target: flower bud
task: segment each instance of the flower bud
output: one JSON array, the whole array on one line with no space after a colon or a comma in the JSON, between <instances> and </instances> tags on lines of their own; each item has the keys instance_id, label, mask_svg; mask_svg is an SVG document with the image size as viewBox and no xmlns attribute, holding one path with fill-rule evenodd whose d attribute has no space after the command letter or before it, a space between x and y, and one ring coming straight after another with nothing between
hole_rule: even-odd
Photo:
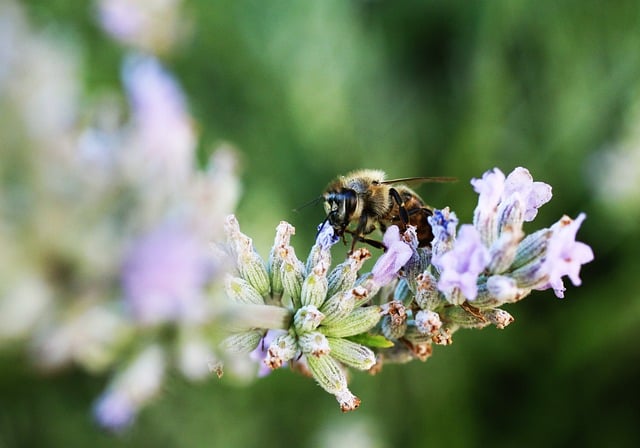
<instances>
[{"instance_id":1,"label":"flower bud","mask_svg":"<svg viewBox=\"0 0 640 448\"><path fill-rule=\"evenodd\" d=\"M302 334L298 338L298 343L303 353L307 355L307 359L311 357L316 357L329 354L331 350L328 339L324 335L315 331Z\"/></svg>"},{"instance_id":2,"label":"flower bud","mask_svg":"<svg viewBox=\"0 0 640 448\"><path fill-rule=\"evenodd\" d=\"M418 331L423 334L430 335L436 334L442 326L442 322L438 313L428 310L419 310L415 315L415 326Z\"/></svg>"},{"instance_id":3,"label":"flower bud","mask_svg":"<svg viewBox=\"0 0 640 448\"><path fill-rule=\"evenodd\" d=\"M325 316L323 321L324 325L331 325L341 320L351 313L355 307L355 296L353 291L358 288L353 289L348 291L337 293L324 302L320 309L320 310Z\"/></svg>"},{"instance_id":4,"label":"flower bud","mask_svg":"<svg viewBox=\"0 0 640 448\"><path fill-rule=\"evenodd\" d=\"M318 264L314 266L312 270L303 282L301 290L301 302L302 306L311 305L318 307L322 305L326 298L328 287L328 282L326 277L328 266L329 266L326 260L321 260Z\"/></svg>"},{"instance_id":5,"label":"flower bud","mask_svg":"<svg viewBox=\"0 0 640 448\"><path fill-rule=\"evenodd\" d=\"M514 321L514 318L507 312L501 309L494 309L485 312L484 315L489 321L499 329L503 329Z\"/></svg>"},{"instance_id":6,"label":"flower bud","mask_svg":"<svg viewBox=\"0 0 640 448\"><path fill-rule=\"evenodd\" d=\"M524 220L525 205L519 193L512 193L508 199L501 201L498 207L497 214L497 220L496 224L497 230L498 239L502 233L508 229L512 232L517 233L522 233L522 227Z\"/></svg>"},{"instance_id":7,"label":"flower bud","mask_svg":"<svg viewBox=\"0 0 640 448\"><path fill-rule=\"evenodd\" d=\"M532 262L542 257L547 247L548 242L554 232L551 229L545 228L526 236L519 245L516 252L514 261L509 269L512 271Z\"/></svg>"},{"instance_id":8,"label":"flower bud","mask_svg":"<svg viewBox=\"0 0 640 448\"><path fill-rule=\"evenodd\" d=\"M252 330L234 334L225 338L221 343L221 348L232 354L238 354L249 353L257 347L264 334L264 330Z\"/></svg>"},{"instance_id":9,"label":"flower bud","mask_svg":"<svg viewBox=\"0 0 640 448\"><path fill-rule=\"evenodd\" d=\"M479 284L479 291L477 299L473 303L474 306L482 309L491 308L507 303L512 303L522 298L528 294L528 290L519 288L515 279L509 276L503 275L494 275Z\"/></svg>"},{"instance_id":10,"label":"flower bud","mask_svg":"<svg viewBox=\"0 0 640 448\"><path fill-rule=\"evenodd\" d=\"M459 306L445 308L443 315L443 319L448 323L465 328L482 328L488 325L488 321L479 313L473 313Z\"/></svg>"},{"instance_id":11,"label":"flower bud","mask_svg":"<svg viewBox=\"0 0 640 448\"><path fill-rule=\"evenodd\" d=\"M383 315L381 326L382 332L385 337L389 339L398 339L403 336L407 328L407 316L405 306L400 302L396 301L392 301L385 304L381 307L383 311Z\"/></svg>"},{"instance_id":12,"label":"flower bud","mask_svg":"<svg viewBox=\"0 0 640 448\"><path fill-rule=\"evenodd\" d=\"M402 340L407 348L408 348L414 357L424 362L431 356L433 348L432 347L432 338L419 332L414 326L410 326L407 331L404 338Z\"/></svg>"},{"instance_id":13,"label":"flower bud","mask_svg":"<svg viewBox=\"0 0 640 448\"><path fill-rule=\"evenodd\" d=\"M352 253L345 261L334 268L328 276L328 296L353 288L357 275L363 264L371 255L369 251L365 248L359 248Z\"/></svg>"},{"instance_id":14,"label":"flower bud","mask_svg":"<svg viewBox=\"0 0 640 448\"><path fill-rule=\"evenodd\" d=\"M381 323L381 327L382 333L386 338L391 339L398 339L404 336L405 332L407 328L407 323L406 319L402 321L395 320L387 315L382 317Z\"/></svg>"},{"instance_id":15,"label":"flower bud","mask_svg":"<svg viewBox=\"0 0 640 448\"><path fill-rule=\"evenodd\" d=\"M331 349L331 356L346 365L361 370L368 370L376 363L376 356L372 350L362 345L343 338L327 338Z\"/></svg>"},{"instance_id":16,"label":"flower bud","mask_svg":"<svg viewBox=\"0 0 640 448\"><path fill-rule=\"evenodd\" d=\"M242 278L233 276L228 274L225 279L225 291L230 299L237 303L252 304L261 305L259 304L264 304L264 299L255 288Z\"/></svg>"},{"instance_id":17,"label":"flower bud","mask_svg":"<svg viewBox=\"0 0 640 448\"><path fill-rule=\"evenodd\" d=\"M413 299L413 295L410 289L407 281L405 278L401 278L396 285L393 295L394 300L407 304Z\"/></svg>"},{"instance_id":18,"label":"flower bud","mask_svg":"<svg viewBox=\"0 0 640 448\"><path fill-rule=\"evenodd\" d=\"M430 310L435 309L443 303L443 301L440 297L440 294L437 288L437 281L433 275L429 271L425 271L416 277L416 286L415 301L421 309Z\"/></svg>"},{"instance_id":19,"label":"flower bud","mask_svg":"<svg viewBox=\"0 0 640 448\"><path fill-rule=\"evenodd\" d=\"M282 274L281 267L284 261L281 255L281 249L289 245L291 236L295 234L295 228L285 221L281 221L276 230L276 236L268 260L268 271L271 283L272 294L280 296L283 292L282 279Z\"/></svg>"},{"instance_id":20,"label":"flower bud","mask_svg":"<svg viewBox=\"0 0 640 448\"><path fill-rule=\"evenodd\" d=\"M512 264L516 256L516 253L520 242L524 236L524 234L521 228L506 226L500 235L491 247L489 251L490 257L490 261L487 267L487 270L492 273L499 274L505 272Z\"/></svg>"},{"instance_id":21,"label":"flower bud","mask_svg":"<svg viewBox=\"0 0 640 448\"><path fill-rule=\"evenodd\" d=\"M281 367L286 362L292 359L296 355L297 347L294 337L289 334L281 335L275 338L269 346L264 362L265 365L273 370Z\"/></svg>"},{"instance_id":22,"label":"flower bud","mask_svg":"<svg viewBox=\"0 0 640 448\"><path fill-rule=\"evenodd\" d=\"M261 296L266 296L270 290L270 283L266 268L262 259L254 249L252 239L243 234L240 230L238 222L234 215L229 215L225 223L225 229L231 249L236 258L236 264L241 277L254 287Z\"/></svg>"},{"instance_id":23,"label":"flower bud","mask_svg":"<svg viewBox=\"0 0 640 448\"><path fill-rule=\"evenodd\" d=\"M299 308L294 317L294 326L298 334L315 330L321 323L325 316L313 305L309 305Z\"/></svg>"},{"instance_id":24,"label":"flower bud","mask_svg":"<svg viewBox=\"0 0 640 448\"><path fill-rule=\"evenodd\" d=\"M313 377L324 390L335 396L339 403L343 412L355 409L359 406L360 400L349 391L345 374L338 361L329 355L324 355L320 356L307 356L307 363L310 371Z\"/></svg>"},{"instance_id":25,"label":"flower bud","mask_svg":"<svg viewBox=\"0 0 640 448\"><path fill-rule=\"evenodd\" d=\"M301 305L300 300L302 285L304 279L305 271L304 266L300 260L296 257L294 249L292 246L287 246L281 249L281 255L283 262L281 266L283 290L291 299L295 308L299 307Z\"/></svg>"},{"instance_id":26,"label":"flower bud","mask_svg":"<svg viewBox=\"0 0 640 448\"><path fill-rule=\"evenodd\" d=\"M432 342L436 344L436 345L440 345L444 346L451 345L453 342L452 338L453 330L449 325L443 326L438 333L432 336Z\"/></svg>"},{"instance_id":27,"label":"flower bud","mask_svg":"<svg viewBox=\"0 0 640 448\"><path fill-rule=\"evenodd\" d=\"M342 319L333 323L320 326L318 330L329 337L346 337L355 335L366 332L375 326L379 322L381 315L381 309L377 306L369 306L355 309L348 315Z\"/></svg>"}]
</instances>

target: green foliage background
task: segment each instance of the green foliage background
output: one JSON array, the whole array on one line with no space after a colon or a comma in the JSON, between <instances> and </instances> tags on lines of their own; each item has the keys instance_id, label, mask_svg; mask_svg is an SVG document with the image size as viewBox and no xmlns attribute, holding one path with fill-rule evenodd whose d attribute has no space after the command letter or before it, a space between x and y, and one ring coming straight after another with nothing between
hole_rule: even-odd
<instances>
[{"instance_id":1,"label":"green foliage background","mask_svg":"<svg viewBox=\"0 0 640 448\"><path fill-rule=\"evenodd\" d=\"M574 217L583 210L588 217L578 237L592 246L597 259L582 270L583 288L568 287L565 300L556 299L551 291L541 292L508 309L517 321L505 330L460 331L451 347L437 347L429 362L385 367L380 375L353 374L351 389L364 401L359 411L341 416L334 399L308 380L283 369L245 388L225 378L196 386L171 377L161 398L143 411L136 426L118 438L100 432L91 421L89 408L106 381L75 370L44 378L18 363L3 362L0 371L0 447L27 446L319 446L350 425L363 425L372 432L373 445L360 438L361 446L640 446L638 380L640 372L640 277L638 273L640 190L631 202L611 204L598 190L598 152L622 142L640 119L633 111L640 99L640 6L634 0L609 3L594 1L320 1L192 0L183 5L191 23L189 38L164 61L182 83L202 134L201 156L205 157L212 143L227 140L241 150L244 194L237 214L244 231L253 237L261 253L266 256L279 220L287 220L297 227L294 244L301 255L311 246L322 207L291 210L317 196L333 176L361 167L382 168L392 177L444 175L460 178L460 183L422 186L419 191L435 207L451 206L463 221L469 222L477 198L467 180L497 166L507 173L517 166L526 166L536 179L553 185L554 197L528 230L550 225L564 213ZM86 94L119 86L119 65L125 50L97 28L92 3L60 0L24 1L36 24L73 42L83 56Z\"/></svg>"}]
</instances>

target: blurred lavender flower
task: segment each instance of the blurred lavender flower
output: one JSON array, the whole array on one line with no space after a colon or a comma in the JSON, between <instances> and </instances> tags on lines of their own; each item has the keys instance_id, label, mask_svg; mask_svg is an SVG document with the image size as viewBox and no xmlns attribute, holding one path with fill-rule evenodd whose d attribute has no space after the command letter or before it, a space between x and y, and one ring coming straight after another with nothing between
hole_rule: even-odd
<instances>
[{"instance_id":1,"label":"blurred lavender flower","mask_svg":"<svg viewBox=\"0 0 640 448\"><path fill-rule=\"evenodd\" d=\"M104 30L117 40L125 44L134 46L141 49L155 53L161 53L171 48L181 32L181 24L184 24L184 17L180 12L181 0L98 0L98 19Z\"/></svg>"},{"instance_id":2,"label":"blurred lavender flower","mask_svg":"<svg viewBox=\"0 0 640 448\"><path fill-rule=\"evenodd\" d=\"M132 138L132 146L136 150L131 154L134 174L140 177L140 172L152 176L152 179L141 179L146 182L153 179L162 180L161 186L169 183L169 187L181 186L186 182L193 169L196 138L191 119L187 111L184 95L176 81L160 64L157 59L150 56L134 55L125 60L122 77L131 103L133 117ZM153 188L159 188L157 183Z\"/></svg>"},{"instance_id":3,"label":"blurred lavender flower","mask_svg":"<svg viewBox=\"0 0 640 448\"><path fill-rule=\"evenodd\" d=\"M143 350L125 369L118 374L109 387L97 401L94 408L94 414L99 424L109 430L120 431L132 423L139 409L158 394L163 380L166 364L165 354L159 346L153 345Z\"/></svg>"},{"instance_id":4,"label":"blurred lavender flower","mask_svg":"<svg viewBox=\"0 0 640 448\"><path fill-rule=\"evenodd\" d=\"M141 238L134 244L125 260L122 271L122 280L123 292L129 308L136 320L144 324L155 324L168 321L191 320L203 319L205 312L202 291L212 274L212 262L208 257L202 244L184 225L173 223L165 223Z\"/></svg>"}]
</instances>

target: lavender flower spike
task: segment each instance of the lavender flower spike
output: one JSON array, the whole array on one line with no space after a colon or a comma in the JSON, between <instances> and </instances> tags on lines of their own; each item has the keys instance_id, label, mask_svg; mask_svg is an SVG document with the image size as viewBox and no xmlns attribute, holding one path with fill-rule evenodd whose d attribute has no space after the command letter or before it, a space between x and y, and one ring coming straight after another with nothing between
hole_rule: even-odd
<instances>
[{"instance_id":1,"label":"lavender flower spike","mask_svg":"<svg viewBox=\"0 0 640 448\"><path fill-rule=\"evenodd\" d=\"M477 279L479 275L485 268L490 260L488 249L482 243L479 233L475 227L468 225L461 225L458 237L452 250L434 258L433 263L441 273L437 288L446 295L450 301L455 288L459 289L468 300L474 300L477 295Z\"/></svg>"},{"instance_id":2,"label":"lavender flower spike","mask_svg":"<svg viewBox=\"0 0 640 448\"><path fill-rule=\"evenodd\" d=\"M585 213L581 213L574 221L566 215L559 221L550 228L553 232L548 244L545 262L543 268L549 274L549 283L545 288L552 287L557 297L563 298L565 289L561 276L568 275L574 285L578 286L582 283L579 275L580 269L582 264L586 264L594 259L594 255L591 247L584 243L575 240L576 234L580 226L586 217Z\"/></svg>"},{"instance_id":3,"label":"lavender flower spike","mask_svg":"<svg viewBox=\"0 0 640 448\"><path fill-rule=\"evenodd\" d=\"M394 225L389 227L386 231L383 238L383 242L386 248L386 252L380 256L372 270L373 281L379 285L383 286L389 283L396 277L398 272L407 262L411 257L413 253L411 246L402 239L398 227Z\"/></svg>"}]
</instances>

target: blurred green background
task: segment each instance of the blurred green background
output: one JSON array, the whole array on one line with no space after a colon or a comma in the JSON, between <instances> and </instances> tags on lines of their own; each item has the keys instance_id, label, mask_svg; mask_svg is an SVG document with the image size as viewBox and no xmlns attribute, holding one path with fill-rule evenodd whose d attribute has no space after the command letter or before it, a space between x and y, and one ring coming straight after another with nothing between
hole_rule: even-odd
<instances>
[{"instance_id":1,"label":"blurred green background","mask_svg":"<svg viewBox=\"0 0 640 448\"><path fill-rule=\"evenodd\" d=\"M75 370L45 377L9 357L0 368L0 446L262 446L373 446L640 446L640 348L640 280L639 271L640 165L640 7L635 0L607 4L597 1L317 1L195 0L182 3L189 34L163 60L181 82L200 131L202 161L214 142L229 141L240 150L244 191L237 215L244 231L253 237L260 252L266 256L279 220L287 220L297 227L294 244L301 255L311 246L323 207L295 208L318 196L335 175L359 168L382 168L391 176L457 176L459 183L420 186L419 192L434 207L452 206L463 223L470 221L477 197L467 181L496 166L507 173L517 166L528 167L535 179L552 184L554 196L526 231L549 226L565 213L573 217L584 210L588 217L577 238L592 245L597 259L583 268L581 289L569 285L565 299L557 299L549 289L508 308L517 321L505 330L463 331L456 333L452 347L437 347L430 361L385 367L378 376L354 373L350 389L364 402L357 412L341 416L334 399L309 380L284 369L245 388L224 377L197 385L170 377L162 397L143 410L134 428L117 437L100 432L92 421L89 408L106 381ZM34 25L71 43L81 56L86 94L119 87L120 64L125 51L96 25L94 3L57 0L33 0L23 3Z\"/></svg>"}]
</instances>

